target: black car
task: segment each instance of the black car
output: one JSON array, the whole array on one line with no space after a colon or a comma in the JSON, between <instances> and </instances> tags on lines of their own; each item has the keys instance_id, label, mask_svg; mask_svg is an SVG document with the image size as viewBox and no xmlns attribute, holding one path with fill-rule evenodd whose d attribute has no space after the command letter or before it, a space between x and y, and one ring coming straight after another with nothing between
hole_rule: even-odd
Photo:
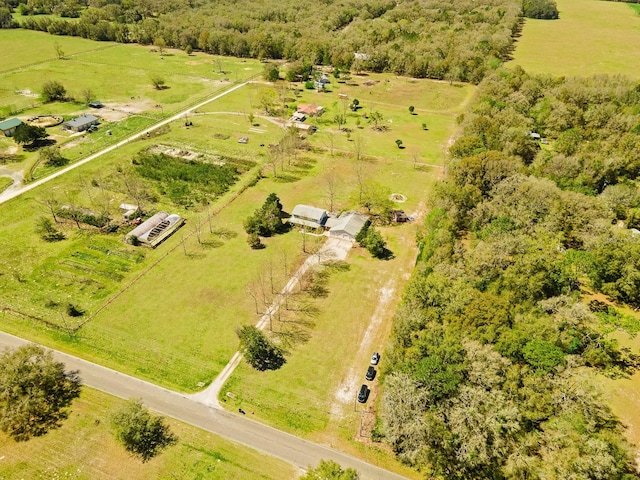
<instances>
[{"instance_id":1,"label":"black car","mask_svg":"<svg viewBox=\"0 0 640 480\"><path fill-rule=\"evenodd\" d=\"M365 403L367 400L368 395L369 391L367 385L363 384L360 389L358 394L357 401L361 403Z\"/></svg>"},{"instance_id":2,"label":"black car","mask_svg":"<svg viewBox=\"0 0 640 480\"><path fill-rule=\"evenodd\" d=\"M376 374L376 371L374 367L373 366L369 366L365 376L366 380L371 381L375 378Z\"/></svg>"}]
</instances>

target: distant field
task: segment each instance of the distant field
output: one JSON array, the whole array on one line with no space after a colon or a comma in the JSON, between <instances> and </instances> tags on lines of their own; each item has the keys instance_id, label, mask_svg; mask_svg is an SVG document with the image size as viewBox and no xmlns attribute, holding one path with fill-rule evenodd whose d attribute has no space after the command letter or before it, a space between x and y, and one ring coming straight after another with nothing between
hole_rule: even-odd
<instances>
[{"instance_id":1,"label":"distant field","mask_svg":"<svg viewBox=\"0 0 640 480\"><path fill-rule=\"evenodd\" d=\"M297 478L296 468L287 463L234 443L172 419L167 419L172 430L179 438L177 445L170 447L146 464L132 457L113 439L109 424L109 416L123 401L92 389L84 387L80 398L74 402L70 416L59 429L51 431L45 436L18 443L0 433L0 479L132 480L163 479L268 480L280 480Z\"/></svg>"},{"instance_id":2,"label":"distant field","mask_svg":"<svg viewBox=\"0 0 640 480\"><path fill-rule=\"evenodd\" d=\"M515 44L514 59L506 65L520 65L527 71L557 75L574 75L585 76L597 74L625 74L636 78L640 77L640 17L626 3L595 0L556 0L560 14L560 20L536 20L526 19L522 35Z\"/></svg>"}]
</instances>

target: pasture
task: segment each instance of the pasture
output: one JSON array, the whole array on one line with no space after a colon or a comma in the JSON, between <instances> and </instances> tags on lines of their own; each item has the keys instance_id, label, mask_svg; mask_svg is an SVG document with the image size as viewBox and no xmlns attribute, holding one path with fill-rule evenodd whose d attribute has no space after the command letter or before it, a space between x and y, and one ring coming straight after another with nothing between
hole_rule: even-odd
<instances>
[{"instance_id":1,"label":"pasture","mask_svg":"<svg viewBox=\"0 0 640 480\"><path fill-rule=\"evenodd\" d=\"M260 375L242 365L227 388L237 394L237 402L254 410L257 418L289 431L321 441L334 441L355 454L375 458L377 462L396 468L389 454L353 441L353 431L367 432L367 425L360 428L361 412L353 412L351 389L360 381L372 349L383 351L395 304L414 264L416 226L428 207L422 202L443 170L443 153L456 126L455 120L474 92L474 88L439 82L409 80L388 75L355 76L348 84L333 81L327 93L289 88L283 81L273 86L260 81L237 90L138 141L127 145L0 207L0 235L9 240L0 245L0 323L1 329L181 391L195 391L212 381L238 347L235 327L258 320L248 286L270 271L277 291L306 256L303 250L317 248L321 239L303 237L295 230L263 240L267 249L250 250L242 223L274 191L288 213L298 202L329 208L328 182L334 182L334 210L357 208L358 181L375 182L383 191L404 194L408 200L397 206L417 218L416 223L381 228L394 257L387 261L374 260L361 248L352 249L347 270L332 272L324 295L316 299L303 292L296 298L315 312L312 323L292 313L291 322L303 322L308 341L294 344L283 370ZM68 222L58 225L68 238L58 243L43 242L35 231L36 218L49 215L47 200L119 216L118 204L130 203L137 187L148 192L143 201L148 211L163 210L178 213L188 219L185 226L155 250L135 248L120 241L126 229L110 234ZM226 157L247 163L248 169L230 190L207 203L175 204L161 183L132 176L132 158L149 147L195 154L203 162ZM277 118L266 116L261 104L263 91L277 102L280 88L287 113L298 103L315 103L326 107L325 116L308 120L317 124L320 131L306 139L292 158L273 167L268 164L268 145L279 143L287 135ZM173 95L177 103L166 100L161 104L184 106L203 93L202 86L188 86L188 99L182 99L179 81L174 91L170 74L180 78L187 61L201 62L193 67L213 72L214 61L205 56L190 57L178 52L165 56L169 89L157 93ZM121 57L124 70L158 60L158 55L138 46L140 60L128 60L117 50L135 47L121 45L104 50L104 68L113 69ZM94 133L69 139L64 150L74 159L103 139L101 129ZM121 138L135 119L158 118L164 114L153 109L115 121L111 127L114 137ZM360 111L347 113L347 123L340 130L331 119L345 108L337 93L360 99ZM67 82L72 90L86 62L68 61ZM384 128L375 131L361 114L379 110ZM226 59L239 73L251 74L252 63ZM139 85L141 96L156 101L148 85ZM85 313L78 318L68 315L70 302ZM126 98L102 95L99 100L128 103ZM375 329L367 331L371 318L375 316ZM246 144L237 143L241 135L249 137ZM405 149L394 144L402 138ZM278 399L290 397L288 406ZM32 111L45 113L47 106Z\"/></svg>"},{"instance_id":2,"label":"pasture","mask_svg":"<svg viewBox=\"0 0 640 480\"><path fill-rule=\"evenodd\" d=\"M166 449L160 455L146 463L132 457L113 438L109 422L110 415L124 401L84 386L80 399L74 401L70 415L60 428L26 442L17 443L5 435L0 433L0 479L30 478L84 480L137 480L150 479L201 478L222 480L269 479L277 480L297 478L297 472L290 464L220 438L202 430L169 418L167 422L179 439L177 444Z\"/></svg>"},{"instance_id":3,"label":"pasture","mask_svg":"<svg viewBox=\"0 0 640 480\"><path fill-rule=\"evenodd\" d=\"M585 76L599 74L624 74L636 78L640 76L637 66L640 62L640 17L625 3L594 0L556 0L561 17L557 20L538 20L526 19L521 37L517 39L512 61L508 62L508 66L519 65L529 72L556 75L569 75Z\"/></svg>"}]
</instances>

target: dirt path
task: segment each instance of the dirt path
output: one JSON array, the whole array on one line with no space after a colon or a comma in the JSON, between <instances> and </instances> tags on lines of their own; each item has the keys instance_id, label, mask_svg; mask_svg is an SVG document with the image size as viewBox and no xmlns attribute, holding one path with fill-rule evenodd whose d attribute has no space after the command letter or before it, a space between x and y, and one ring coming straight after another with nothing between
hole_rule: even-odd
<instances>
[{"instance_id":1,"label":"dirt path","mask_svg":"<svg viewBox=\"0 0 640 480\"><path fill-rule=\"evenodd\" d=\"M352 247L351 241L334 238L329 238L318 252L308 257L305 261L293 275L255 326L263 330L268 325L270 320L277 312L288 294L292 293L308 270L317 264L331 260L344 260ZM240 363L242 356L240 352L236 352L228 363L210 385L205 390L189 396L191 399L215 408L222 408L219 403L218 398L220 391Z\"/></svg>"}]
</instances>

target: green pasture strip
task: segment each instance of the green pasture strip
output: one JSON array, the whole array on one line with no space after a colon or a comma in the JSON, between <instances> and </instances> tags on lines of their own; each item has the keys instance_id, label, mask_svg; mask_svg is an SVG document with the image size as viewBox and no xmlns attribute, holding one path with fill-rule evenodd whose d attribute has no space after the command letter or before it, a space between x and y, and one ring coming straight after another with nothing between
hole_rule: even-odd
<instances>
[{"instance_id":1,"label":"green pasture strip","mask_svg":"<svg viewBox=\"0 0 640 480\"><path fill-rule=\"evenodd\" d=\"M624 74L636 78L640 76L637 66L640 62L640 20L634 12L623 3L595 0L557 0L560 16L559 20L538 20L526 19L522 33L515 45L514 59L506 65L520 65L528 72L558 75L571 75L584 76L598 74Z\"/></svg>"},{"instance_id":2,"label":"green pasture strip","mask_svg":"<svg viewBox=\"0 0 640 480\"><path fill-rule=\"evenodd\" d=\"M13 184L13 180L11 178L7 177L0 177L0 192L4 191L5 190L10 186Z\"/></svg>"},{"instance_id":3,"label":"green pasture strip","mask_svg":"<svg viewBox=\"0 0 640 480\"><path fill-rule=\"evenodd\" d=\"M66 56L70 57L81 52L95 51L116 45L111 42L96 42L78 37L62 36L54 36L47 33L20 29L0 29L0 43L3 47L2 62L0 69L0 76L10 70L29 67L40 62L57 60L56 44L58 44Z\"/></svg>"},{"instance_id":4,"label":"green pasture strip","mask_svg":"<svg viewBox=\"0 0 640 480\"><path fill-rule=\"evenodd\" d=\"M110 416L124 401L90 388L84 387L80 398L73 402L71 413L59 429L53 430L46 435L18 443L0 433L0 449L2 453L2 463L0 467L0 478L61 478L77 480L110 480L117 479L138 480L149 479L202 478L222 480L235 479L259 480L271 479L276 480L296 478L297 473L292 465L277 459L231 442L197 428L169 418L167 422L179 439L177 444L168 448L155 458L145 464L130 455L115 440L110 429Z\"/></svg>"}]
</instances>

